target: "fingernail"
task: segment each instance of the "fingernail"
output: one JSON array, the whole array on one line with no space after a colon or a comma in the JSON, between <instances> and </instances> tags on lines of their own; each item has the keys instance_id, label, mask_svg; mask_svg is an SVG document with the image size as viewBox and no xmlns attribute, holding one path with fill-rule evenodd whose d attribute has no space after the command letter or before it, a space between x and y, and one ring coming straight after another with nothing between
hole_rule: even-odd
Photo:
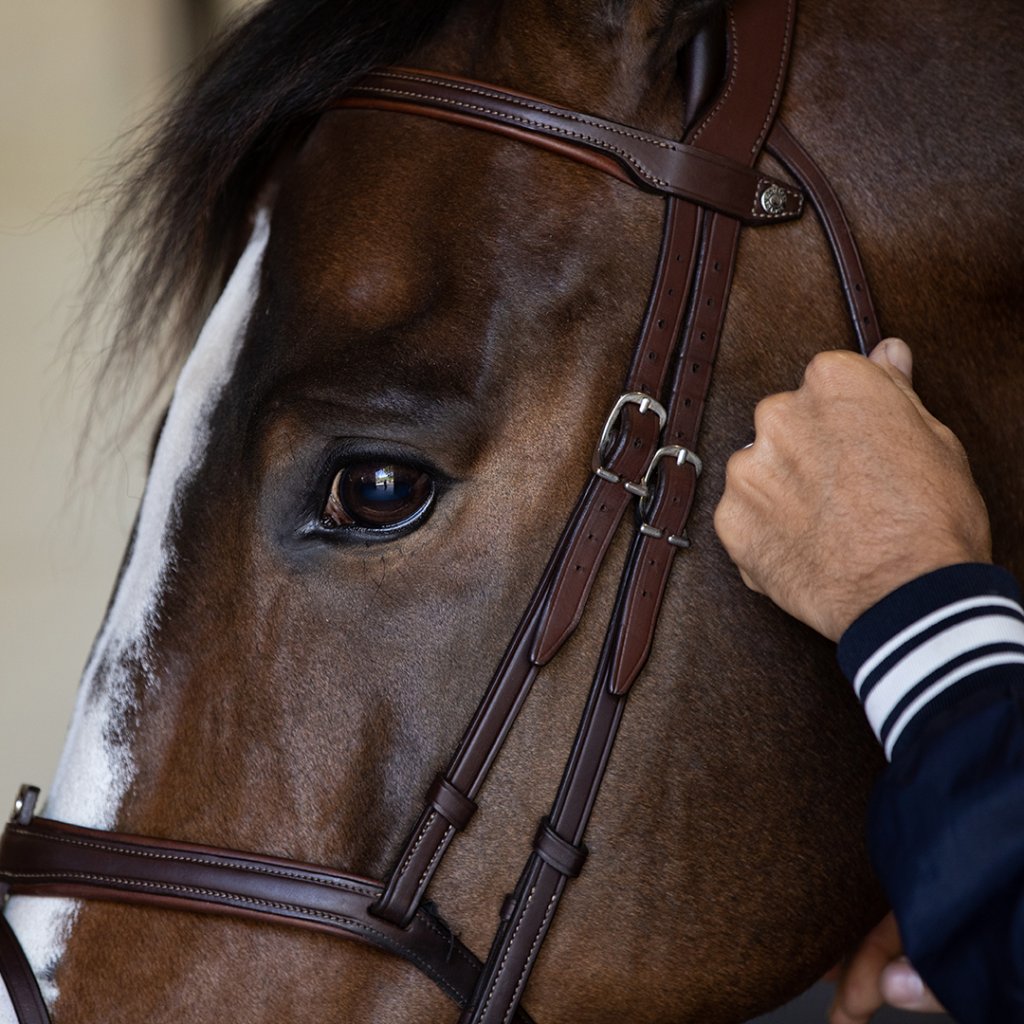
<instances>
[{"instance_id":1,"label":"fingernail","mask_svg":"<svg viewBox=\"0 0 1024 1024\"><path fill-rule=\"evenodd\" d=\"M897 1007L912 1008L920 1002L925 993L924 983L915 970L908 964L894 963L884 970L881 982L882 993L889 1003Z\"/></svg>"},{"instance_id":2,"label":"fingernail","mask_svg":"<svg viewBox=\"0 0 1024 1024\"><path fill-rule=\"evenodd\" d=\"M912 375L913 361L911 350L903 340L896 338L887 338L881 344L884 354L889 363L901 372L909 379Z\"/></svg>"}]
</instances>

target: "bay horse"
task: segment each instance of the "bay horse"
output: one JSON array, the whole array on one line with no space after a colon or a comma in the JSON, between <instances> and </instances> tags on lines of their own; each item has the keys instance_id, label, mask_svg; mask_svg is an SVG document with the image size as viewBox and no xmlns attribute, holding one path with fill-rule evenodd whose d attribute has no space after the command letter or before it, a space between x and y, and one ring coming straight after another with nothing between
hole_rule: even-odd
<instances>
[{"instance_id":1,"label":"bay horse","mask_svg":"<svg viewBox=\"0 0 1024 1024\"><path fill-rule=\"evenodd\" d=\"M716 0L358 2L271 0L237 26L164 122L127 191L106 252L135 266L114 360L156 347L165 321L175 327L170 356L186 354L185 329L210 313L181 374L160 435L132 541L85 677L46 813L74 824L235 848L384 877L398 856L432 775L449 759L569 514L640 325L656 261L664 201L542 149L458 125L374 109L325 109L373 67L400 62L493 83L670 138L681 137L689 41L724 9ZM693 546L676 559L652 656L632 698L586 838L591 854L553 926L523 1003L538 1022L739 1022L790 999L832 965L884 911L861 839L868 793L881 759L825 643L743 588L710 525L728 454L749 439L752 407L766 393L793 386L816 350L850 343L839 290L819 227L810 217L744 234L701 445L704 474L689 527ZM964 439L992 515L996 560L1024 573L1024 478L1004 468L1024 457L1021 255L1021 10L1014 0L994 0L981 14L954 0L904 6L873 0L802 0L782 115L838 189L861 245L883 321L913 342L923 400ZM430 1022L456 1019L451 1002L407 963L360 944L254 922L106 903L14 897L8 910L58 1024L178 1021ZM429 892L465 945L485 955L501 907L559 778L609 615L627 540L619 535L577 633L541 676L486 781L478 811L433 878ZM367 480L384 480L391 503L368 500Z\"/></svg>"}]
</instances>

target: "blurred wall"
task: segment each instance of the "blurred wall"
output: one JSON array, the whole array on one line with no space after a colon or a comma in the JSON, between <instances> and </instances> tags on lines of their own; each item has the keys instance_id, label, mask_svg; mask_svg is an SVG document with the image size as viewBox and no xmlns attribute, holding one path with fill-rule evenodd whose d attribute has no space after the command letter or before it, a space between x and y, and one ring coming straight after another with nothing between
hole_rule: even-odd
<instances>
[{"instance_id":1,"label":"blurred wall","mask_svg":"<svg viewBox=\"0 0 1024 1024\"><path fill-rule=\"evenodd\" d=\"M3 728L0 746L0 809L24 780L48 787L73 705L77 682L109 596L143 484L149 431L127 435L121 444L106 451L100 442L117 433L127 402L101 410L94 443L79 451L90 390L91 362L104 345L103 337L82 338L73 369L69 357L78 291L102 218L101 210L81 206L86 193L119 150L117 139L164 95L173 76L205 42L213 25L238 3L203 0L49 0L45 3L0 3L0 691Z\"/></svg>"}]
</instances>

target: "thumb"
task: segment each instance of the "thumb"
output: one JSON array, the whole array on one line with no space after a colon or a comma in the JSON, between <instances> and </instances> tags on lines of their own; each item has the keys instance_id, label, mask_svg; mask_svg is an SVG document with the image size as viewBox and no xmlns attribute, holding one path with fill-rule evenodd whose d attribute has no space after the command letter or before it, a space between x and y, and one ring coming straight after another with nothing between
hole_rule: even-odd
<instances>
[{"instance_id":1,"label":"thumb","mask_svg":"<svg viewBox=\"0 0 1024 1024\"><path fill-rule=\"evenodd\" d=\"M901 339L892 337L881 341L872 351L869 356L870 360L893 376L895 371L909 385L912 381L913 357L909 346Z\"/></svg>"},{"instance_id":2,"label":"thumb","mask_svg":"<svg viewBox=\"0 0 1024 1024\"><path fill-rule=\"evenodd\" d=\"M939 1013L944 1012L941 1005L904 956L888 964L883 970L879 978L879 988L888 1005L910 1011Z\"/></svg>"}]
</instances>

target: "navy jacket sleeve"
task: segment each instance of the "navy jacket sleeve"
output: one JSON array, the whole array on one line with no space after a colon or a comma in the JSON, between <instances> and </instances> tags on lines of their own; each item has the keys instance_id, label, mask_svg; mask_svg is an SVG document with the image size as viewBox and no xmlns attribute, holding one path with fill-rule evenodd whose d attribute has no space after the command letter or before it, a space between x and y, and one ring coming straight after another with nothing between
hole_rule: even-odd
<instances>
[{"instance_id":1,"label":"navy jacket sleeve","mask_svg":"<svg viewBox=\"0 0 1024 1024\"><path fill-rule=\"evenodd\" d=\"M894 909L908 957L955 1019L963 1024L1024 1024L1024 613L1017 584L1007 572L987 565L958 565L928 574L895 591L861 616L840 640L839 658L890 761L873 795L868 838L874 863Z\"/></svg>"}]
</instances>

